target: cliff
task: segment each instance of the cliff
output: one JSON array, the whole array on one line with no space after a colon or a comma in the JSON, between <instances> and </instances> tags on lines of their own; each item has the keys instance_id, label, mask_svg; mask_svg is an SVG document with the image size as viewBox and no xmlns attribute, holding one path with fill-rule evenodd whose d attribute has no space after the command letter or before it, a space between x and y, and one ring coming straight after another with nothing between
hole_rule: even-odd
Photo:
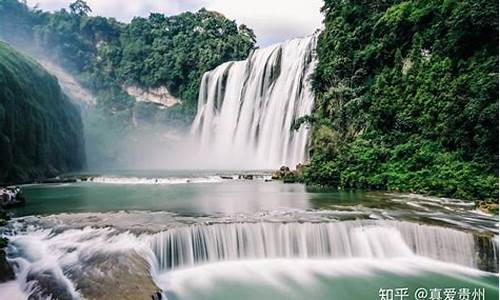
<instances>
[{"instance_id":1,"label":"cliff","mask_svg":"<svg viewBox=\"0 0 500 300\"><path fill-rule=\"evenodd\" d=\"M85 155L83 139L83 127L79 111L62 92L57 80L34 61L20 53L4 43L0 42L0 184L29 181L41 177L53 176L59 173L78 170L85 168Z\"/></svg>"}]
</instances>

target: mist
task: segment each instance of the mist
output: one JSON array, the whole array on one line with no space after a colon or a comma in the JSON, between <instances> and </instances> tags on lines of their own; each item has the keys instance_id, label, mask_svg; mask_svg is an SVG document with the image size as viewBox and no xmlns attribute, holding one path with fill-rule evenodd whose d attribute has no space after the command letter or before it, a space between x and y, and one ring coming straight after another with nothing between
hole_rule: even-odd
<instances>
[{"instance_id":1,"label":"mist","mask_svg":"<svg viewBox=\"0 0 500 300\"><path fill-rule=\"evenodd\" d=\"M199 152L199 145L195 137L190 134L190 123L180 124L170 120L148 120L147 117L141 116L139 107L145 107L155 113L165 112L170 109L154 103L146 103L134 99L138 108L133 110L129 120L120 122L114 120L113 116L121 112L106 112L100 109L98 103L99 97L81 85L71 72L60 66L58 62L44 55L37 47L23 43L22 47L13 45L16 49L35 59L44 69L57 78L62 91L80 111L84 129L85 150L87 162L86 172L109 170L179 169L194 169L202 167L207 168L207 164L203 165L204 159L197 159Z\"/></svg>"}]
</instances>

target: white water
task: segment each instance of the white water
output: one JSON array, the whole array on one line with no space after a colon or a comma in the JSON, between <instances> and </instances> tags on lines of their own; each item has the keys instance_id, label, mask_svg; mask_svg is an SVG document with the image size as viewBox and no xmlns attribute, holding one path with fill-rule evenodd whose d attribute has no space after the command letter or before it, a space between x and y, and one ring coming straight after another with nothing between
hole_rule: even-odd
<instances>
[{"instance_id":1,"label":"white water","mask_svg":"<svg viewBox=\"0 0 500 300\"><path fill-rule=\"evenodd\" d=\"M323 223L273 223L269 222L249 223L228 223L183 225L154 234L136 234L109 228L90 228L58 230L28 228L12 237L9 249L11 262L17 265L16 272L18 283L27 292L37 291L38 285L28 280L30 274L36 281L37 275L48 274L75 299L80 298L77 273L71 271L80 269L97 257L104 255L114 256L120 253L138 253L149 264L151 275L160 287L164 287L170 277L164 277L165 273L175 272L212 263L234 261L290 259L339 260L349 259L354 262L372 260L380 261L401 260L418 261L425 257L427 266L432 264L431 260L451 263L469 268L476 268L475 242L472 234L456 230L407 222L389 221L371 221L367 220ZM101 274L97 270L86 274Z\"/></svg>"},{"instance_id":2,"label":"white water","mask_svg":"<svg viewBox=\"0 0 500 300\"><path fill-rule=\"evenodd\" d=\"M437 273L466 278L473 285L477 285L475 278L485 274L477 270L418 257L410 258L384 259L375 260L363 258L330 260L324 259L278 259L233 261L221 262L161 273L157 281L159 286L170 294L175 295L174 299L219 299L217 292L223 289L234 289L226 293L226 299L285 299L347 299L345 298L325 295L324 289L319 278L342 278L351 286L342 287L347 290L354 288L368 289L373 287L373 279L377 274L388 273L397 274L398 277L409 276L424 276ZM330 283L330 288L339 288L338 284ZM376 291L370 299L378 299ZM366 287L361 287L360 282L367 283ZM351 289L350 294L355 293Z\"/></svg>"},{"instance_id":3,"label":"white water","mask_svg":"<svg viewBox=\"0 0 500 300\"><path fill-rule=\"evenodd\" d=\"M314 69L315 62L314 53L316 42L316 35L300 39L296 39L280 44L257 50L244 61L224 63L212 71L205 73L201 83L198 104L198 112L192 127L192 133L201 140L201 154L219 168L258 169L272 169L285 165L292 166L305 161L309 130L304 125L297 132L291 129L295 121L300 117L311 114L314 100L309 83L309 78Z\"/></svg>"},{"instance_id":4,"label":"white water","mask_svg":"<svg viewBox=\"0 0 500 300\"><path fill-rule=\"evenodd\" d=\"M176 184L199 183L213 183L222 182L225 180L219 176L195 177L187 177L157 178L137 177L115 176L99 176L95 177L92 177L87 180L90 182L106 184L129 185L167 185Z\"/></svg>"},{"instance_id":5,"label":"white water","mask_svg":"<svg viewBox=\"0 0 500 300\"><path fill-rule=\"evenodd\" d=\"M330 223L250 223L216 224L209 226L193 226L162 232L151 237L150 243L161 269L167 269L193 266L203 262L212 262L228 260L272 258L382 258L409 257L416 255L458 264L469 267L475 267L475 247L473 235L455 230L406 222L380 221L350 221Z\"/></svg>"}]
</instances>

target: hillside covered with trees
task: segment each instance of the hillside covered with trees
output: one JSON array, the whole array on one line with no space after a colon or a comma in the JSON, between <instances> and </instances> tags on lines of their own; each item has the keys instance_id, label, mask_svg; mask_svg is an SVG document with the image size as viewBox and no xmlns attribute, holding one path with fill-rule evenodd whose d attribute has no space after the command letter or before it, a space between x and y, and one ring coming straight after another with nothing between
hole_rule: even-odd
<instances>
[{"instance_id":1,"label":"hillside covered with trees","mask_svg":"<svg viewBox=\"0 0 500 300\"><path fill-rule=\"evenodd\" d=\"M481 0L445 1L440 0L424 1L352 1L324 0L325 28L319 39L317 52L319 61L313 80L316 97L316 111L306 120L314 124L314 130L310 164L305 171L304 180L309 183L351 188L409 191L460 198L498 201L498 2Z\"/></svg>"},{"instance_id":2,"label":"hillside covered with trees","mask_svg":"<svg viewBox=\"0 0 500 300\"><path fill-rule=\"evenodd\" d=\"M85 158L83 140L83 129L79 111L62 92L56 79L35 62L16 51L1 41L0 44L0 184L27 181L42 177L54 176L62 172L81 170L85 165Z\"/></svg>"},{"instance_id":3,"label":"hillside covered with trees","mask_svg":"<svg viewBox=\"0 0 500 300\"><path fill-rule=\"evenodd\" d=\"M203 73L226 61L244 59L255 46L255 37L253 31L244 25L239 25L220 14L202 9L195 13L188 12L175 16L170 16L154 13L147 18L137 17L127 24L119 22L114 19L97 16L90 16L91 9L83 0L77 0L70 5L68 10L64 9L52 13L29 7L24 3L17 0L0 0L0 38L20 49L27 50L34 55L50 59L71 72L87 88L97 95L98 105L102 110L122 120L124 125L131 124L130 119L135 100L122 90L124 85L138 86L145 89L166 86L172 95L180 99L182 103L168 110L168 118L190 120L195 113L199 83Z\"/></svg>"}]
</instances>

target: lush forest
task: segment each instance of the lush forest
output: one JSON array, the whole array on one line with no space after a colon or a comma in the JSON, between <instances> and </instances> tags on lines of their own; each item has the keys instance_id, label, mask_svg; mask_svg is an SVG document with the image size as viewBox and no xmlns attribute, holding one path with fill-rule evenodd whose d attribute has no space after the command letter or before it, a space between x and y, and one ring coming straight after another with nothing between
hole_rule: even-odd
<instances>
[{"instance_id":1,"label":"lush forest","mask_svg":"<svg viewBox=\"0 0 500 300\"><path fill-rule=\"evenodd\" d=\"M312 81L316 99L314 114L297 121L296 126L308 121L314 128L310 151L310 161L301 174L303 182L344 188L407 191L468 199L498 201L498 2L481 0L445 1L412 1L384 0L378 1L324 0L324 28L319 38L317 52L318 63ZM152 14L147 18L137 17L127 24L108 18L90 16L91 9L83 0L78 0L65 9L51 13L32 8L16 0L0 0L0 37L11 44L55 61L74 74L82 84L97 95L98 106L107 122L112 115L115 127L131 126L130 117L137 104L122 88L128 84L147 88L164 86L183 102L165 111L143 109L143 114L164 123L177 119L187 124L195 112L199 82L203 73L226 61L245 58L255 46L255 37L251 29L229 20L220 14L202 9L195 13L188 12L175 16Z\"/></svg>"},{"instance_id":2,"label":"lush forest","mask_svg":"<svg viewBox=\"0 0 500 300\"><path fill-rule=\"evenodd\" d=\"M79 111L62 92L56 79L35 62L16 51L1 41L0 43L0 184L16 182L23 182L42 177L53 176L59 173L82 169L85 165L82 122Z\"/></svg>"},{"instance_id":3,"label":"lush forest","mask_svg":"<svg viewBox=\"0 0 500 300\"><path fill-rule=\"evenodd\" d=\"M408 1L386 0L377 1L325 0L323 8L325 28L319 39L317 52L318 63L312 83L317 97L315 113L306 120L314 124L310 163L304 172L304 180L309 183L335 186L345 188L409 191L460 198L498 201L498 2L479 0L447 1L438 0L422 1Z\"/></svg>"},{"instance_id":4,"label":"lush forest","mask_svg":"<svg viewBox=\"0 0 500 300\"><path fill-rule=\"evenodd\" d=\"M36 56L48 58L73 73L84 86L96 94L99 108L122 121L122 126L131 125L130 119L135 100L122 90L125 85L134 85L145 89L166 86L171 94L180 99L182 103L170 109L164 119L184 119L188 122L195 112L196 107L199 82L203 73L226 61L245 58L254 47L255 39L253 31L244 25L239 25L220 14L202 9L195 13L188 12L173 16L154 13L147 18L137 17L127 24L119 22L112 18L90 16L91 8L82 0L75 1L69 7L52 13L29 7L24 3L17 0L0 0L0 38L15 46L28 51Z\"/></svg>"}]
</instances>

